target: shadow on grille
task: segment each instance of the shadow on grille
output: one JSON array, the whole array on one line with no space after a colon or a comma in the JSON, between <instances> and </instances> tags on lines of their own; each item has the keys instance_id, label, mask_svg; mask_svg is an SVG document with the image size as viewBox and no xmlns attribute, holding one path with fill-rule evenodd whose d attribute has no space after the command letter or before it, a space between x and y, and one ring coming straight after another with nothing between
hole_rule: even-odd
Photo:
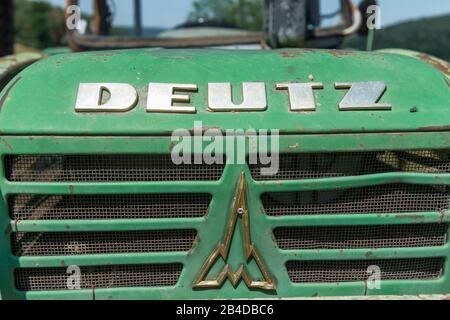
<instances>
[{"instance_id":1,"label":"shadow on grille","mask_svg":"<svg viewBox=\"0 0 450 320\"><path fill-rule=\"evenodd\" d=\"M416 224L412 225L384 225L366 226L322 227L289 227L275 228L274 235L277 244L281 249L286 250L336 249L379 248L420 247L443 246L447 243L448 224Z\"/></svg>"},{"instance_id":2,"label":"shadow on grille","mask_svg":"<svg viewBox=\"0 0 450 320\"><path fill-rule=\"evenodd\" d=\"M450 173L450 150L422 150L418 151L388 151L366 152L319 153L280 154L279 163L279 172L275 175L262 175L260 170L266 166L259 164L251 164L249 165L252 176L256 181L271 180L288 180L325 178L364 175L393 172L411 172L435 174L446 173Z\"/></svg>"},{"instance_id":3,"label":"shadow on grille","mask_svg":"<svg viewBox=\"0 0 450 320\"><path fill-rule=\"evenodd\" d=\"M389 184L377 186L331 190L304 191L296 192L268 193L263 194L261 198L266 212L269 216L297 215L336 214L364 214L379 213L434 212L441 211L449 208L450 202L450 187L443 185L422 185L400 184Z\"/></svg>"},{"instance_id":4,"label":"shadow on grille","mask_svg":"<svg viewBox=\"0 0 450 320\"><path fill-rule=\"evenodd\" d=\"M153 181L208 181L219 180L224 169L224 165L218 164L209 165L203 164L198 165L190 164L175 165L172 161L171 155L156 155L152 154L142 155L100 155L22 155L5 157L5 166L6 178L11 181L20 182L34 181L41 182L90 182Z\"/></svg>"},{"instance_id":5,"label":"shadow on grille","mask_svg":"<svg viewBox=\"0 0 450 320\"><path fill-rule=\"evenodd\" d=\"M109 195L32 195L28 194L20 195L14 195L8 198L10 217L14 220L66 220L83 219L87 220L108 219L135 219L158 218L192 218L206 216L211 199L211 195L203 193L191 193L187 194L179 193L175 194L131 194Z\"/></svg>"},{"instance_id":6,"label":"shadow on grille","mask_svg":"<svg viewBox=\"0 0 450 320\"><path fill-rule=\"evenodd\" d=\"M143 231L121 232L91 232L59 233L53 232L43 233L23 232L13 233L11 236L11 244L14 256L47 256L70 255L105 254L130 253L161 252L175 252L188 251L192 248L197 234L195 230L165 230L163 231Z\"/></svg>"},{"instance_id":7,"label":"shadow on grille","mask_svg":"<svg viewBox=\"0 0 450 320\"><path fill-rule=\"evenodd\" d=\"M353 260L331 261L289 261L286 265L290 280L295 283L321 283L352 282L367 281L374 272L381 271L381 280L427 280L438 279L442 275L445 258L422 258L420 259L405 259L383 260Z\"/></svg>"},{"instance_id":8,"label":"shadow on grille","mask_svg":"<svg viewBox=\"0 0 450 320\"><path fill-rule=\"evenodd\" d=\"M143 265L128 265L106 266L81 267L80 289L135 287L148 287L171 286L176 285L184 265L176 263L177 264ZM14 270L15 284L18 291L40 291L63 290L68 290L68 277L67 268L61 268L23 268Z\"/></svg>"}]
</instances>

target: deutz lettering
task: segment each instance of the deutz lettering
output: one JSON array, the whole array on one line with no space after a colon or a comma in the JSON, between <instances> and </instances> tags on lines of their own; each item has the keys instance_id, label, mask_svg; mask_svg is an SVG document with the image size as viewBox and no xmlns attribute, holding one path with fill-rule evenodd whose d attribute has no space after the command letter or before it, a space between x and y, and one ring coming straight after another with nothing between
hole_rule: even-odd
<instances>
[{"instance_id":1,"label":"deutz lettering","mask_svg":"<svg viewBox=\"0 0 450 320\"><path fill-rule=\"evenodd\" d=\"M75 112L126 112L131 110L138 104L138 92L134 87L128 84L116 83L80 83L75 108ZM242 87L242 101L238 104L233 101L232 87L231 83L207 83L208 110L212 112L254 112L267 110L268 106L266 84L262 82L243 82ZM148 87L146 108L146 112L169 113L197 113L197 108L191 104L191 95L199 91L197 84L149 83ZM348 90L339 104L339 111L361 111L392 110L391 104L379 103L387 88L384 82L371 81L373 82L346 82L333 84L336 90ZM276 83L275 88L281 93L286 92L289 102L289 111L294 112L316 112L315 90L324 90L324 84L319 82L313 83Z\"/></svg>"}]
</instances>

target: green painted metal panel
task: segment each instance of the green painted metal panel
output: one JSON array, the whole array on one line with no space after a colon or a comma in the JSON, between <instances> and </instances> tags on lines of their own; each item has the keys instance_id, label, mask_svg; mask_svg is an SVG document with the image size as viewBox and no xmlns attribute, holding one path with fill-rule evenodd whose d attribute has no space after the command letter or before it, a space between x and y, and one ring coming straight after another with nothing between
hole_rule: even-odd
<instances>
[{"instance_id":1,"label":"green painted metal panel","mask_svg":"<svg viewBox=\"0 0 450 320\"><path fill-rule=\"evenodd\" d=\"M136 154L168 154L174 145L169 136L175 128L193 128L195 121L202 121L203 126L225 129L281 129L280 152L287 153L432 149L450 149L449 115L450 95L448 80L439 69L415 58L391 53L368 53L312 50L247 51L193 50L131 50L104 53L62 54L47 58L25 69L1 92L0 131L0 294L5 299L145 299L210 298L257 298L331 296L450 294L450 244L437 247L415 248L325 250L280 250L275 244L272 232L274 228L285 226L348 226L450 223L447 211L350 215L333 215L268 217L259 198L264 192L283 192L383 185L389 183L401 183L431 185L450 185L450 174L390 173L348 177L287 181L253 181L246 165L227 165L219 181L79 183L10 182L5 177L3 156L18 154L104 154L119 153ZM75 195L154 193L176 193L181 192L210 193L213 197L206 216L201 218L38 221L10 221L6 199L13 194ZM107 254L100 255L13 257L9 237L12 232L71 232L94 231L168 230L194 228L200 236L190 252ZM277 284L277 292L250 290L242 281L235 289L227 280L221 288L194 290L192 284L204 261L223 237L238 179L242 171L247 174L251 237L257 246ZM150 288L123 288L67 291L21 292L15 289L13 273L16 268L62 267L74 264L81 266L120 264L177 263L183 263L184 268L178 283L173 287ZM289 279L285 264L291 260L355 260L420 258L445 257L445 272L438 280L384 280L380 290L368 290L364 282L318 284L294 284ZM77 89L80 82L123 82L135 86L141 96L137 107L131 111L119 114L75 114L74 108ZM207 82L230 82L237 88L242 82L263 81L267 88L268 110L263 112L214 113L207 110ZM180 115L145 113L146 90L148 82L193 83L199 85L199 92L192 96L192 104L197 107L197 114ZM362 81L384 81L388 88L381 101L393 104L393 111L370 111L338 112L338 103L346 92L334 90L334 82L357 82ZM287 94L275 91L275 82L308 82L310 77L325 84L325 89L315 92L318 108L313 113L293 113L288 110ZM243 260L242 238L239 224L233 238L229 262L235 270ZM258 273L254 265L249 264L249 271L257 277ZM242 93L234 89L237 100Z\"/></svg>"},{"instance_id":2,"label":"green painted metal panel","mask_svg":"<svg viewBox=\"0 0 450 320\"><path fill-rule=\"evenodd\" d=\"M414 248L327 250L280 250L273 241L272 229L282 226L326 226L435 223L450 223L448 212L432 212L392 214L297 216L270 217L265 214L259 196L266 191L323 190L346 186L375 185L392 182L450 185L450 174L430 174L396 173L351 177L309 180L264 182L252 181L247 165L227 165L220 181L204 182L88 183L64 183L8 182L3 171L3 156L18 154L52 154L169 153L171 146L170 137L109 137L3 136L0 141L0 187L2 194L0 205L0 286L3 299L101 299L256 298L331 296L446 294L450 293L450 258L450 244L437 247ZM8 196L18 193L61 194L120 194L154 192L210 192L213 197L206 217L191 219L134 219L90 221L77 220L57 221L11 221L7 213L6 201ZM43 232L153 230L195 228L200 236L192 250L188 252L90 255L49 257L14 257L11 253L9 234L15 231ZM223 237L238 179L242 171L247 172L251 236L277 283L277 291L269 293L257 290L250 290L242 281L235 289L228 281L219 289L192 290L192 284L205 259ZM14 289L13 270L20 267L51 267L75 264L81 266L121 264L170 263L181 262L184 268L178 283L171 287L145 288L125 288L63 291L21 292ZM286 271L285 262L292 260L355 260L417 258L422 257L446 257L445 272L438 280L384 280L380 290L367 290L364 282L316 284L295 284L291 282ZM407 133L316 135L296 135L282 136L280 142L281 152L297 152L367 150L407 150L425 148L450 148L450 133L445 132L429 133ZM234 266L239 265L243 260L242 240L238 227L233 243L229 262Z\"/></svg>"},{"instance_id":3,"label":"green painted metal panel","mask_svg":"<svg viewBox=\"0 0 450 320\"><path fill-rule=\"evenodd\" d=\"M5 134L68 135L168 135L176 128L192 128L195 121L202 121L205 127L255 129L281 129L282 133L296 134L311 133L445 131L449 129L450 101L448 81L439 70L426 63L411 57L387 53L307 50L239 51L204 50L160 50L155 49L58 55L41 60L20 73L20 78L9 91L3 90L4 104L0 113L0 129ZM116 114L106 113L75 113L74 108L79 84L87 82L115 82L131 84L138 90L140 97L137 107L129 112ZM253 81L266 83L268 111L260 112L213 113L207 110L207 82L231 82L235 87L236 99L240 96L239 84ZM145 112L147 86L149 82L188 83L198 84L199 92L192 95L192 104L197 107L197 114L158 114ZM388 88L380 102L393 104L392 111L368 111L338 112L338 105L346 91L334 89L334 82L361 82L366 81L384 81ZM325 89L315 91L318 108L316 112L302 113L289 112L287 94L275 90L275 84L282 82L308 82L311 75L315 81L324 83Z\"/></svg>"}]
</instances>

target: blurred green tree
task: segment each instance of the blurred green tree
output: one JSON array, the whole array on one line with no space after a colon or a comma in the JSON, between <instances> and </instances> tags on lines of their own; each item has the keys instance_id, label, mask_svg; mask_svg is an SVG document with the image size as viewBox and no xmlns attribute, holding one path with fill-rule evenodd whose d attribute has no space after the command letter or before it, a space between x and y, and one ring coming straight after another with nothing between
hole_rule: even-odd
<instances>
[{"instance_id":1,"label":"blurred green tree","mask_svg":"<svg viewBox=\"0 0 450 320\"><path fill-rule=\"evenodd\" d=\"M13 52L14 37L13 22L13 0L1 0L0 3L0 56L12 54Z\"/></svg>"},{"instance_id":2,"label":"blurred green tree","mask_svg":"<svg viewBox=\"0 0 450 320\"><path fill-rule=\"evenodd\" d=\"M374 49L393 48L402 48L427 53L448 61L450 61L450 15L439 16L412 21L404 22L378 30L375 34ZM363 37L355 36L344 42L344 47L348 47L365 50L367 40Z\"/></svg>"},{"instance_id":3,"label":"blurred green tree","mask_svg":"<svg viewBox=\"0 0 450 320\"><path fill-rule=\"evenodd\" d=\"M16 41L29 47L43 49L48 47L61 45L65 32L65 16L64 9L53 6L47 2L41 1L14 0L15 12L15 23Z\"/></svg>"},{"instance_id":4,"label":"blurred green tree","mask_svg":"<svg viewBox=\"0 0 450 320\"><path fill-rule=\"evenodd\" d=\"M193 22L202 20L207 21L215 21L235 26L246 30L261 31L263 23L263 0L197 0L193 2L193 7L188 17L188 21Z\"/></svg>"}]
</instances>

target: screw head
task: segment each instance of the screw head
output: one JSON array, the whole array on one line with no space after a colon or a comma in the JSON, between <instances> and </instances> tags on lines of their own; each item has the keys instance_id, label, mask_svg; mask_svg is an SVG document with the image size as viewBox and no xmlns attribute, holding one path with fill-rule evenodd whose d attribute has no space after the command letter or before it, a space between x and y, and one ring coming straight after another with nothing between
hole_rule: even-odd
<instances>
[{"instance_id":1,"label":"screw head","mask_svg":"<svg viewBox=\"0 0 450 320\"><path fill-rule=\"evenodd\" d=\"M245 211L243 208L239 208L238 207L237 212L239 215L243 215Z\"/></svg>"}]
</instances>

